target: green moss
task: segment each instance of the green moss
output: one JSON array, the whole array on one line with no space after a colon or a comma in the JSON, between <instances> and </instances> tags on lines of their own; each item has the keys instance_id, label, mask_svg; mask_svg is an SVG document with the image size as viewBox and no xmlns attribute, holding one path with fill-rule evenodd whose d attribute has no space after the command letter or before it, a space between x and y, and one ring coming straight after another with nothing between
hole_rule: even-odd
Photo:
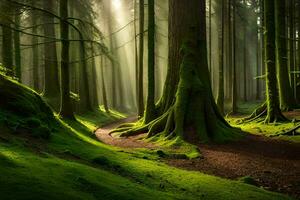
<instances>
[{"instance_id":1,"label":"green moss","mask_svg":"<svg viewBox=\"0 0 300 200\"><path fill-rule=\"evenodd\" d=\"M245 199L290 199L286 196L274 193L236 181L232 181L203 174L199 172L192 172L174 168L156 160L158 155L154 155L148 150L124 150L106 145L90 137L91 133L96 126L101 126L97 120L90 120L89 117L94 118L91 112L88 116L84 116L78 121L62 121L54 118L57 125L50 127L55 130L47 142L43 143L42 148L29 148L27 143L32 141L22 138L10 134L11 139L8 144L0 141L0 193L2 199L50 199L54 200L63 199L80 199L87 200L99 199L103 200L120 199L186 199L220 199L224 200ZM33 119L29 115L27 123L34 127L42 126L46 123L40 118ZM182 140L174 139L169 145L175 149ZM1 119L7 117L10 112L13 119L18 119L19 115L10 110ZM163 149L164 153L168 155L167 151Z\"/></svg>"}]
</instances>

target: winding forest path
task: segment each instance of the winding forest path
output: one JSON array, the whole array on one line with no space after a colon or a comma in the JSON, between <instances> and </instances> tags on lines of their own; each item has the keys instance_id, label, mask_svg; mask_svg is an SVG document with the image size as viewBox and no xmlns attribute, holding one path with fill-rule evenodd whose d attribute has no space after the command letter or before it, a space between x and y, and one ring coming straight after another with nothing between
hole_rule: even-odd
<instances>
[{"instance_id":1,"label":"winding forest path","mask_svg":"<svg viewBox=\"0 0 300 200\"><path fill-rule=\"evenodd\" d=\"M248 135L246 138L240 141L220 145L212 144L202 144L198 146L204 158L191 160L173 159L166 159L165 162L169 165L188 170L199 171L208 174L230 179L237 179L241 177L250 176L256 181L257 185L269 190L279 192L285 193L297 198L300 198L300 144L291 143L284 141L272 139L260 136ZM146 148L155 149L156 145L139 140L146 135L142 135L125 138L115 138L110 136L109 132L121 124L136 121L136 117L132 117L110 124L96 131L95 133L98 139L107 144L124 148Z\"/></svg>"}]
</instances>

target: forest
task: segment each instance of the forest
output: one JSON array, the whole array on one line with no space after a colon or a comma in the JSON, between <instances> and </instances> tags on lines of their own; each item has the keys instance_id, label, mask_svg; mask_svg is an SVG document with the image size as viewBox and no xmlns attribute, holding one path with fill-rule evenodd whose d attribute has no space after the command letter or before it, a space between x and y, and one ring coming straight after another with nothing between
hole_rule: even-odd
<instances>
[{"instance_id":1,"label":"forest","mask_svg":"<svg viewBox=\"0 0 300 200\"><path fill-rule=\"evenodd\" d=\"M148 200L168 199L193 200L242 200L247 199L270 200L300 199L300 0L0 0L0 199L7 200Z\"/></svg>"}]
</instances>

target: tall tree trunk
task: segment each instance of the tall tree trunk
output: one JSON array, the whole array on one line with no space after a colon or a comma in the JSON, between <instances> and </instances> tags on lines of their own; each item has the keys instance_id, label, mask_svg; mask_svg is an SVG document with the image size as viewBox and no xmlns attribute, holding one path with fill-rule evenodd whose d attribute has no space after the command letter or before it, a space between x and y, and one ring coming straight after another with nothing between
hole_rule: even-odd
<instances>
[{"instance_id":1,"label":"tall tree trunk","mask_svg":"<svg viewBox=\"0 0 300 200\"><path fill-rule=\"evenodd\" d=\"M222 4L222 11L221 18L222 16L221 32L221 41L220 39L221 46L220 55L219 74L219 85L218 90L217 103L219 110L222 115L224 115L224 54L225 56L224 47L224 39L225 21L225 3L224 1L220 4Z\"/></svg>"},{"instance_id":2,"label":"tall tree trunk","mask_svg":"<svg viewBox=\"0 0 300 200\"><path fill-rule=\"evenodd\" d=\"M248 83L247 76L247 55L248 57L247 52L247 31L246 22L244 22L245 24L243 25L244 41L243 47L244 47L243 51L244 57L243 55L244 59L243 62L244 67L243 71L244 75L244 85L243 83L244 89L244 96L243 98L244 102L247 102L247 81Z\"/></svg>"},{"instance_id":3,"label":"tall tree trunk","mask_svg":"<svg viewBox=\"0 0 300 200\"><path fill-rule=\"evenodd\" d=\"M109 110L107 98L106 85L104 73L104 66L106 65L103 65L107 62L104 62L104 58L103 58L104 56L102 55L100 59L101 59L101 63L100 70L102 85L102 95L104 108L107 113L111 112Z\"/></svg>"},{"instance_id":4,"label":"tall tree trunk","mask_svg":"<svg viewBox=\"0 0 300 200\"><path fill-rule=\"evenodd\" d=\"M295 72L296 71L295 67L295 63L294 56L295 56L294 51L294 15L295 9L294 10L295 2L294 0L290 0L289 3L289 43L288 41L289 47L289 52L288 56L289 60L289 67L291 72ZM296 98L296 74L294 73L292 73L291 83L293 90L294 97Z\"/></svg>"},{"instance_id":5,"label":"tall tree trunk","mask_svg":"<svg viewBox=\"0 0 300 200\"><path fill-rule=\"evenodd\" d=\"M266 53L265 51L266 57L266 83L267 113L266 122L269 123L285 120L285 118L282 114L280 108L278 94L277 86L276 67L276 51L275 44L276 40L275 33L275 4L273 0L265 0L264 5L265 10L264 14L265 24L264 23L265 29L265 41Z\"/></svg>"},{"instance_id":6,"label":"tall tree trunk","mask_svg":"<svg viewBox=\"0 0 300 200\"><path fill-rule=\"evenodd\" d=\"M1 16L1 23L3 24L2 29L2 63L5 68L8 69L7 74L8 75L12 76L14 75L13 64L13 39L11 27L11 20L9 17L5 16ZM1 10L7 7L5 5Z\"/></svg>"},{"instance_id":7,"label":"tall tree trunk","mask_svg":"<svg viewBox=\"0 0 300 200\"><path fill-rule=\"evenodd\" d=\"M61 43L62 47L61 52L61 92L62 90L61 99L61 105L60 114L63 118L74 119L75 119L73 112L73 110L70 95L70 91L69 70L69 27L67 21L66 21L68 17L68 0L60 0L60 17L62 18L60 22L60 28L62 41Z\"/></svg>"},{"instance_id":8,"label":"tall tree trunk","mask_svg":"<svg viewBox=\"0 0 300 200\"><path fill-rule=\"evenodd\" d=\"M286 24L285 15L286 11L285 6L285 2L281 0L275 0L275 9L276 31L276 52L278 75L278 81L280 100L280 106L282 110L287 111L288 111L295 107L295 99L293 95L293 90L291 86L290 85L290 81L289 75L287 58L288 56L287 48L286 31Z\"/></svg>"},{"instance_id":9,"label":"tall tree trunk","mask_svg":"<svg viewBox=\"0 0 300 200\"><path fill-rule=\"evenodd\" d=\"M144 50L144 0L140 0L139 9L139 16L140 14L139 21L139 35L140 33L139 40L139 74L138 81L139 79L138 87L139 85L138 94L138 116L141 117L144 115L144 103L143 78L143 74Z\"/></svg>"},{"instance_id":10,"label":"tall tree trunk","mask_svg":"<svg viewBox=\"0 0 300 200\"><path fill-rule=\"evenodd\" d=\"M91 98L89 89L90 89L89 85L88 76L89 76L87 66L87 62L85 57L86 51L86 49L83 35L80 33L79 32L80 46L80 58L81 62L80 79L81 81L80 86L81 84L80 91L80 110L83 112L87 111L91 111L93 110L91 102Z\"/></svg>"},{"instance_id":11,"label":"tall tree trunk","mask_svg":"<svg viewBox=\"0 0 300 200\"><path fill-rule=\"evenodd\" d=\"M260 39L261 41L259 28L257 25L257 30L256 37L257 41L256 42L257 46L256 47L256 76L259 77L260 75L260 70L261 66L260 59ZM258 100L260 100L261 89L260 84L260 80L258 77L256 80L256 95L255 99Z\"/></svg>"},{"instance_id":12,"label":"tall tree trunk","mask_svg":"<svg viewBox=\"0 0 300 200\"><path fill-rule=\"evenodd\" d=\"M212 72L213 68L212 67L212 0L209 0L209 66L210 74L213 80ZM212 80L212 86L213 88L213 84L214 84Z\"/></svg>"},{"instance_id":13,"label":"tall tree trunk","mask_svg":"<svg viewBox=\"0 0 300 200\"><path fill-rule=\"evenodd\" d=\"M237 104L237 81L236 64L236 7L235 3L236 4L235 0L233 0L233 34L232 38L233 42L229 45L232 45L233 51L233 60L232 81L232 114L233 114L237 113L238 109Z\"/></svg>"},{"instance_id":14,"label":"tall tree trunk","mask_svg":"<svg viewBox=\"0 0 300 200\"><path fill-rule=\"evenodd\" d=\"M155 104L155 4L154 0L148 0L148 92L146 108L145 112L144 123L148 123L154 119L156 115Z\"/></svg>"},{"instance_id":15,"label":"tall tree trunk","mask_svg":"<svg viewBox=\"0 0 300 200\"><path fill-rule=\"evenodd\" d=\"M15 67L16 77L17 77L19 82L22 82L21 78L21 57L20 40L20 33L18 31L14 31L14 43L15 61ZM15 29L19 30L20 28L20 16L18 12L15 15L14 19L15 25Z\"/></svg>"},{"instance_id":16,"label":"tall tree trunk","mask_svg":"<svg viewBox=\"0 0 300 200\"><path fill-rule=\"evenodd\" d=\"M33 89L37 91L38 92L40 91L39 84L39 52L38 45L36 45L39 41L38 37L32 36L31 43L35 45L32 48L32 65L33 71L32 69L33 83ZM32 32L35 36L36 35L38 34L38 30L37 26L36 26L38 22L36 12L32 10L30 14L32 27Z\"/></svg>"},{"instance_id":17,"label":"tall tree trunk","mask_svg":"<svg viewBox=\"0 0 300 200\"><path fill-rule=\"evenodd\" d=\"M212 141L220 142L239 137L236 129L231 128L220 114L212 94L208 65L207 51L206 26L206 21L205 0L191 0L187 1L177 0L170 0L169 5L169 10L170 14L169 23L170 28L169 45L170 50L172 49L169 59L174 61L178 62L179 66L169 65L169 75L166 84L170 83L176 76L177 80L171 87L176 87L172 97L169 90L163 91L169 93L167 97L172 98L172 102L166 112L159 117L140 129L123 132L124 136L149 130L148 136L151 137L159 133L168 138L178 137L194 143Z\"/></svg>"},{"instance_id":18,"label":"tall tree trunk","mask_svg":"<svg viewBox=\"0 0 300 200\"><path fill-rule=\"evenodd\" d=\"M99 104L98 93L97 86L98 80L96 68L97 68L96 62L96 58L93 58L92 61L91 65L92 69L91 68L92 72L91 74L92 78L92 81L91 79L92 84L90 84L92 88L92 92L91 103L93 108L97 108L98 110ZM93 43L91 43L91 54L94 55L95 55Z\"/></svg>"},{"instance_id":19,"label":"tall tree trunk","mask_svg":"<svg viewBox=\"0 0 300 200\"><path fill-rule=\"evenodd\" d=\"M134 12L134 46L135 64L136 86L136 102L137 110L139 107L139 68L138 51L137 30L137 23L136 25L137 17L137 0L133 0Z\"/></svg>"},{"instance_id":20,"label":"tall tree trunk","mask_svg":"<svg viewBox=\"0 0 300 200\"><path fill-rule=\"evenodd\" d=\"M44 38L44 59L45 59L44 63L45 67L44 74L44 90L43 95L54 108L57 109L59 108L60 89L59 78L58 66L57 53L57 47L55 42L51 42L52 40L53 39ZM44 14L43 17L43 22L44 24L43 29L44 35L48 35L49 37L54 38L56 37L54 22L54 18L46 14ZM43 5L44 9L49 11L54 12L55 3L54 0L46 0L48 1L43 1Z\"/></svg>"}]
</instances>

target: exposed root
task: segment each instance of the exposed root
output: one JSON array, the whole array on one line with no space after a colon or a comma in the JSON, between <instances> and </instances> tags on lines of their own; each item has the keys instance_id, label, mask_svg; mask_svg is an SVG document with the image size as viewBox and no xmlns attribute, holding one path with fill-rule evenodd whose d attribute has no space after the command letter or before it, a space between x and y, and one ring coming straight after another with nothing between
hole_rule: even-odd
<instances>
[{"instance_id":1,"label":"exposed root","mask_svg":"<svg viewBox=\"0 0 300 200\"><path fill-rule=\"evenodd\" d=\"M271 136L271 137L282 136L291 136L300 135L300 133L296 131L299 129L300 129L300 124L298 124L298 125L291 129L291 130L281 133L276 134Z\"/></svg>"},{"instance_id":2,"label":"exposed root","mask_svg":"<svg viewBox=\"0 0 300 200\"><path fill-rule=\"evenodd\" d=\"M264 103L254 110L254 112L249 116L243 119L243 122L251 122L259 119L267 115L267 104L265 101Z\"/></svg>"}]
</instances>

